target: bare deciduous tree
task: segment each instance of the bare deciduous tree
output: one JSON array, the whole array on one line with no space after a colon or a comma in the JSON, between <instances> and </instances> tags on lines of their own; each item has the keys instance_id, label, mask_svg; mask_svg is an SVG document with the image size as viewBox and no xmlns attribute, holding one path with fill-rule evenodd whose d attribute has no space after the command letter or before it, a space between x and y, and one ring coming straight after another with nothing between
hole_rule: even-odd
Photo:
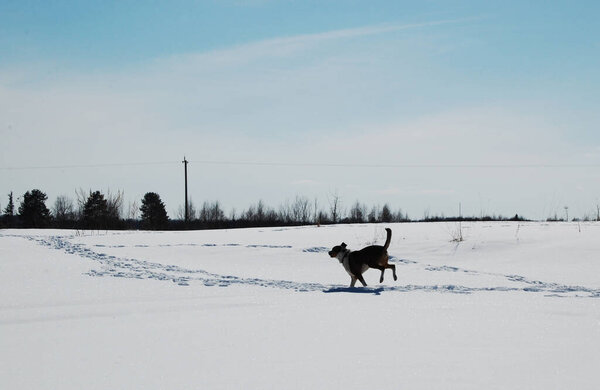
<instances>
[{"instance_id":1,"label":"bare deciduous tree","mask_svg":"<svg viewBox=\"0 0 600 390\"><path fill-rule=\"evenodd\" d=\"M137 200L129 201L127 213L127 218L131 220L136 220L138 219L139 211L139 204Z\"/></svg>"},{"instance_id":2,"label":"bare deciduous tree","mask_svg":"<svg viewBox=\"0 0 600 390\"><path fill-rule=\"evenodd\" d=\"M292 211L292 206L290 206L289 200L286 200L279 208L279 219L285 223L289 223L293 222Z\"/></svg>"},{"instance_id":3,"label":"bare deciduous tree","mask_svg":"<svg viewBox=\"0 0 600 390\"><path fill-rule=\"evenodd\" d=\"M308 198L301 196L296 196L291 208L292 217L295 222L299 222L305 224L309 222L311 213L311 207Z\"/></svg>"},{"instance_id":4,"label":"bare deciduous tree","mask_svg":"<svg viewBox=\"0 0 600 390\"><path fill-rule=\"evenodd\" d=\"M76 210L76 215L77 219L81 220L83 216L83 211L85 207L85 204L90 194L91 194L91 190L90 189L89 193L83 190L83 188L80 188L75 190L76 198L77 209Z\"/></svg>"},{"instance_id":5,"label":"bare deciduous tree","mask_svg":"<svg viewBox=\"0 0 600 390\"><path fill-rule=\"evenodd\" d=\"M328 197L328 199L330 207L330 212L332 220L333 223L337 223L340 219L341 201L339 194L336 191Z\"/></svg>"},{"instance_id":6,"label":"bare deciduous tree","mask_svg":"<svg viewBox=\"0 0 600 390\"><path fill-rule=\"evenodd\" d=\"M274 223L279 220L278 213L274 210L266 206L262 200L259 200L257 204L250 206L248 210L241 214L244 216L242 218L248 221L257 222L262 224L267 223Z\"/></svg>"},{"instance_id":7,"label":"bare deciduous tree","mask_svg":"<svg viewBox=\"0 0 600 390\"><path fill-rule=\"evenodd\" d=\"M108 213L109 217L116 219L121 219L122 215L124 198L124 191L119 189L116 193L112 193L109 188L106 196Z\"/></svg>"},{"instance_id":8,"label":"bare deciduous tree","mask_svg":"<svg viewBox=\"0 0 600 390\"><path fill-rule=\"evenodd\" d=\"M225 220L225 214L221 207L219 202L215 201L211 203L204 201L202 207L199 212L199 219L204 222L219 222Z\"/></svg>"},{"instance_id":9,"label":"bare deciduous tree","mask_svg":"<svg viewBox=\"0 0 600 390\"><path fill-rule=\"evenodd\" d=\"M197 211L195 207L191 198L188 201L188 216L190 221L196 220L197 218ZM177 218L181 220L185 220L185 206L180 205L177 212Z\"/></svg>"},{"instance_id":10,"label":"bare deciduous tree","mask_svg":"<svg viewBox=\"0 0 600 390\"><path fill-rule=\"evenodd\" d=\"M401 210L403 209L399 209L397 213L394 216L393 222L404 222L409 221L409 219L408 214L405 213Z\"/></svg>"},{"instance_id":11,"label":"bare deciduous tree","mask_svg":"<svg viewBox=\"0 0 600 390\"><path fill-rule=\"evenodd\" d=\"M55 199L54 205L52 209L52 213L55 219L60 222L75 219L75 212L74 203L72 199L65 195L60 195Z\"/></svg>"}]
</instances>

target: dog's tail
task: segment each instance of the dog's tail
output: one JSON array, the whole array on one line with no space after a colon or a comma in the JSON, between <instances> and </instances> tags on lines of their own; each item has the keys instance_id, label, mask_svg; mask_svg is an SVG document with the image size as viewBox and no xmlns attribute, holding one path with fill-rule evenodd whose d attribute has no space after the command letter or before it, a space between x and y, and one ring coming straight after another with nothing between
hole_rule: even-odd
<instances>
[{"instance_id":1,"label":"dog's tail","mask_svg":"<svg viewBox=\"0 0 600 390\"><path fill-rule=\"evenodd\" d=\"M385 228L386 232L387 232L387 236L386 241L384 245L384 249L387 250L389 246L390 245L392 232L390 228Z\"/></svg>"}]
</instances>

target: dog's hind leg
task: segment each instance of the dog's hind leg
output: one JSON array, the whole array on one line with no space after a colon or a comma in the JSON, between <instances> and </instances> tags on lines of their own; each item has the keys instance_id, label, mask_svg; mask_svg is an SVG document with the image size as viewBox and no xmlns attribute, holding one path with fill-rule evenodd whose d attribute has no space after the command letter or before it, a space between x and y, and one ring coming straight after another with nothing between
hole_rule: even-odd
<instances>
[{"instance_id":1,"label":"dog's hind leg","mask_svg":"<svg viewBox=\"0 0 600 390\"><path fill-rule=\"evenodd\" d=\"M396 269L395 265L393 264L388 264L386 268L388 268L392 269L393 272L393 276L394 280L397 280ZM383 277L383 269L382 271L382 279Z\"/></svg>"},{"instance_id":2,"label":"dog's hind leg","mask_svg":"<svg viewBox=\"0 0 600 390\"><path fill-rule=\"evenodd\" d=\"M381 270L380 283L383 283L384 279L384 272L386 268L384 267L379 267L381 268L377 268Z\"/></svg>"}]
</instances>

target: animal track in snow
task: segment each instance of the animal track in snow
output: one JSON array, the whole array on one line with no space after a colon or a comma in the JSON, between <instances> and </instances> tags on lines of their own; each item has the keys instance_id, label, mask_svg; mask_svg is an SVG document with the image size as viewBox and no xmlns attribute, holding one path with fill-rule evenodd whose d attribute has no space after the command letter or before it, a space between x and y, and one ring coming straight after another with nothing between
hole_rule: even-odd
<instances>
[{"instance_id":1,"label":"animal track in snow","mask_svg":"<svg viewBox=\"0 0 600 390\"><path fill-rule=\"evenodd\" d=\"M97 244L93 247L100 248L153 248L160 247L158 248L180 247L217 247L221 246L226 247L239 247L244 246L248 248L261 248L284 249L289 249L294 248L290 245L281 245L259 244L249 244L245 245L237 243L220 244L210 243L204 243L200 244L196 243L184 243L180 244L158 244L154 245L142 244L137 244L129 246L121 245L111 245Z\"/></svg>"},{"instance_id":2,"label":"animal track in snow","mask_svg":"<svg viewBox=\"0 0 600 390\"><path fill-rule=\"evenodd\" d=\"M208 286L226 287L236 285L256 286L292 290L300 292L361 292L379 295L383 292L412 292L417 291L460 294L469 294L481 292L519 292L542 293L547 296L600 298L600 290L581 286L572 286L529 279L523 276L488 273L468 270L450 266L434 266L405 259L400 259L390 256L390 262L407 266L419 267L431 272L461 272L475 277L483 275L499 277L517 285L513 286L495 286L473 287L449 284L445 285L416 285L382 286L350 289L344 286L316 283L241 277L213 273L200 269L190 269L178 266L151 262L132 258L125 258L94 251L83 244L69 242L75 236L19 236L51 249L58 250L94 261L100 265L100 269L93 269L85 274L98 277L109 276L123 278L169 281L183 286L198 283ZM327 251L325 247L304 248L304 253L319 253ZM249 247L289 249L293 246L262 245ZM109 246L95 245L94 248L120 248L124 246ZM226 244L225 246L237 246L240 244ZM182 246L187 244L175 245Z\"/></svg>"}]
</instances>

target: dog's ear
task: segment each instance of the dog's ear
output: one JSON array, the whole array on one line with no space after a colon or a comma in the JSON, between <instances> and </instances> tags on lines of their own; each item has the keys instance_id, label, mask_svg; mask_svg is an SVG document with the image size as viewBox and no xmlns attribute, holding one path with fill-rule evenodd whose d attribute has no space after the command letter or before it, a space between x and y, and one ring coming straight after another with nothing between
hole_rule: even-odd
<instances>
[{"instance_id":1,"label":"dog's ear","mask_svg":"<svg viewBox=\"0 0 600 390\"><path fill-rule=\"evenodd\" d=\"M343 242L342 241L341 247L344 249L348 246Z\"/></svg>"}]
</instances>

